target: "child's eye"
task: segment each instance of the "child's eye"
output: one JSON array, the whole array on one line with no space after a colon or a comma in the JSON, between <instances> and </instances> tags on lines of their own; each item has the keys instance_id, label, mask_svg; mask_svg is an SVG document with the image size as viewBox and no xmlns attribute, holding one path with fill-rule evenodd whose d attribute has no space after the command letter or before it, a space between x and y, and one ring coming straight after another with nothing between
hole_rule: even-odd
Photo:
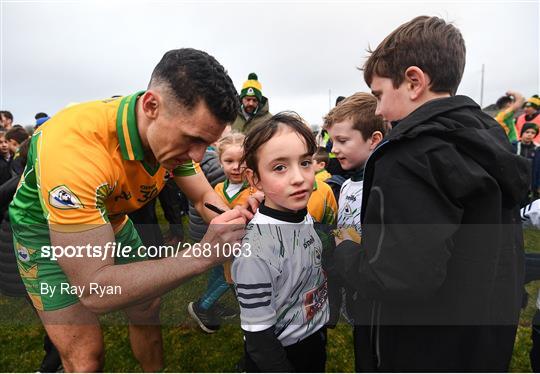
<instances>
[{"instance_id":1,"label":"child's eye","mask_svg":"<svg viewBox=\"0 0 540 374\"><path fill-rule=\"evenodd\" d=\"M279 171L277 172L283 171L285 170L285 166L283 165L276 165L273 169L273 171Z\"/></svg>"},{"instance_id":2,"label":"child's eye","mask_svg":"<svg viewBox=\"0 0 540 374\"><path fill-rule=\"evenodd\" d=\"M308 167L312 165L312 160L304 160L303 162L302 160L301 166L304 167Z\"/></svg>"}]
</instances>

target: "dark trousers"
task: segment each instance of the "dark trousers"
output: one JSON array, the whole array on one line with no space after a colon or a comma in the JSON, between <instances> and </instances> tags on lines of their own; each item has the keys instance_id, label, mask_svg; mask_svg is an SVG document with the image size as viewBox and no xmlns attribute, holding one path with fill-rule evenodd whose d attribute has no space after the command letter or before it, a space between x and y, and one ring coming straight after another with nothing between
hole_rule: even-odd
<instances>
[{"instance_id":1,"label":"dark trousers","mask_svg":"<svg viewBox=\"0 0 540 374\"><path fill-rule=\"evenodd\" d=\"M187 214L189 207L186 199L176 184L173 179L169 179L158 196L166 219L169 223L169 229L171 234L182 239L184 236L182 222L182 216Z\"/></svg>"},{"instance_id":2,"label":"dark trousers","mask_svg":"<svg viewBox=\"0 0 540 374\"><path fill-rule=\"evenodd\" d=\"M154 198L141 208L129 214L129 217L132 221L142 241L145 246L159 246L164 244L163 237L158 222L155 208L156 200Z\"/></svg>"},{"instance_id":3,"label":"dark trousers","mask_svg":"<svg viewBox=\"0 0 540 374\"><path fill-rule=\"evenodd\" d=\"M372 327L367 325L354 325L353 330L354 358L355 358L355 372L373 372L377 371L377 359L371 336L372 332Z\"/></svg>"},{"instance_id":4,"label":"dark trousers","mask_svg":"<svg viewBox=\"0 0 540 374\"><path fill-rule=\"evenodd\" d=\"M314 333L301 341L292 345L284 347L286 352L287 358L295 370L295 372L305 373L310 372L325 372L326 356L326 346L327 336L326 329L324 326L323 328ZM245 351L245 372L260 372L256 364Z\"/></svg>"}]
</instances>

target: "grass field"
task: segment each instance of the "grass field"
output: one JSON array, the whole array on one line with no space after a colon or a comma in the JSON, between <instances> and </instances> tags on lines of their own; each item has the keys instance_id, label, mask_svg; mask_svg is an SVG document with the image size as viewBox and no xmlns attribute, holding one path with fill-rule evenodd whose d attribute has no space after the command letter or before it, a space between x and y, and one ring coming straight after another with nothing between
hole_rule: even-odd
<instances>
[{"instance_id":1,"label":"grass field","mask_svg":"<svg viewBox=\"0 0 540 374\"><path fill-rule=\"evenodd\" d=\"M188 302L196 299L206 287L206 275L195 278L164 296L162 304L163 337L165 356L165 372L235 372L235 366L242 354L242 339L238 319L230 321L216 333L211 335L203 333L189 317L186 308ZM36 371L43 356L43 329L34 313L23 298L9 298L0 296L0 372L29 372ZM125 321L121 313L112 313L102 317L106 354L105 372L132 372L141 370L131 354ZM528 354L530 348L530 322L535 310L534 306L540 285L538 281L528 285L529 304L522 314L511 365L511 372L531 372ZM329 330L327 372L353 372L352 334L349 325L339 325L335 330ZM540 252L540 232L525 231L525 248ZM229 291L222 302L229 306L235 306L235 300Z\"/></svg>"}]
</instances>

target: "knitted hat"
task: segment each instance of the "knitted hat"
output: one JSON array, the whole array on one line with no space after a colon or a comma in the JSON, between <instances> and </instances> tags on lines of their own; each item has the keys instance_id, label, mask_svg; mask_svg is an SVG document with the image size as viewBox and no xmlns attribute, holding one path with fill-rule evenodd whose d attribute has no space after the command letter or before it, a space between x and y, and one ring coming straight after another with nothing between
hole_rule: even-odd
<instances>
[{"instance_id":1,"label":"knitted hat","mask_svg":"<svg viewBox=\"0 0 540 374\"><path fill-rule=\"evenodd\" d=\"M248 76L248 80L243 84L242 89L240 95L240 100L246 96L255 96L260 103L262 99L262 86L258 80L257 74L251 72Z\"/></svg>"},{"instance_id":2,"label":"knitted hat","mask_svg":"<svg viewBox=\"0 0 540 374\"><path fill-rule=\"evenodd\" d=\"M524 107L532 107L535 109L539 109L540 107L540 99L538 95L534 95L525 102Z\"/></svg>"},{"instance_id":3,"label":"knitted hat","mask_svg":"<svg viewBox=\"0 0 540 374\"><path fill-rule=\"evenodd\" d=\"M538 135L539 130L537 125L536 124L531 122L528 122L524 124L521 130L521 138L525 132L526 131L530 129L533 129Z\"/></svg>"}]
</instances>

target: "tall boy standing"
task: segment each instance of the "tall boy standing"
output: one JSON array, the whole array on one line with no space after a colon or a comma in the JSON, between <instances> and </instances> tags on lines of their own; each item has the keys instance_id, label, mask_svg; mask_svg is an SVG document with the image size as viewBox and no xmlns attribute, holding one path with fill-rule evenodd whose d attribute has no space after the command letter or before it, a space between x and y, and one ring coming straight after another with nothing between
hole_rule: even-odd
<instances>
[{"instance_id":1,"label":"tall boy standing","mask_svg":"<svg viewBox=\"0 0 540 374\"><path fill-rule=\"evenodd\" d=\"M377 99L376 113L393 122L393 129L366 162L361 219L363 236L361 245L345 239L336 249L338 264L350 285L370 301L372 326L369 347L357 345L355 351L374 350L374 366L381 371L506 371L510 361L519 314L523 279L523 242L519 220L518 203L526 192L529 179L526 162L514 154L502 128L469 97L455 95L465 67L465 44L459 30L437 17L420 16L398 27L374 50L364 66L364 78Z\"/></svg>"}]
</instances>

